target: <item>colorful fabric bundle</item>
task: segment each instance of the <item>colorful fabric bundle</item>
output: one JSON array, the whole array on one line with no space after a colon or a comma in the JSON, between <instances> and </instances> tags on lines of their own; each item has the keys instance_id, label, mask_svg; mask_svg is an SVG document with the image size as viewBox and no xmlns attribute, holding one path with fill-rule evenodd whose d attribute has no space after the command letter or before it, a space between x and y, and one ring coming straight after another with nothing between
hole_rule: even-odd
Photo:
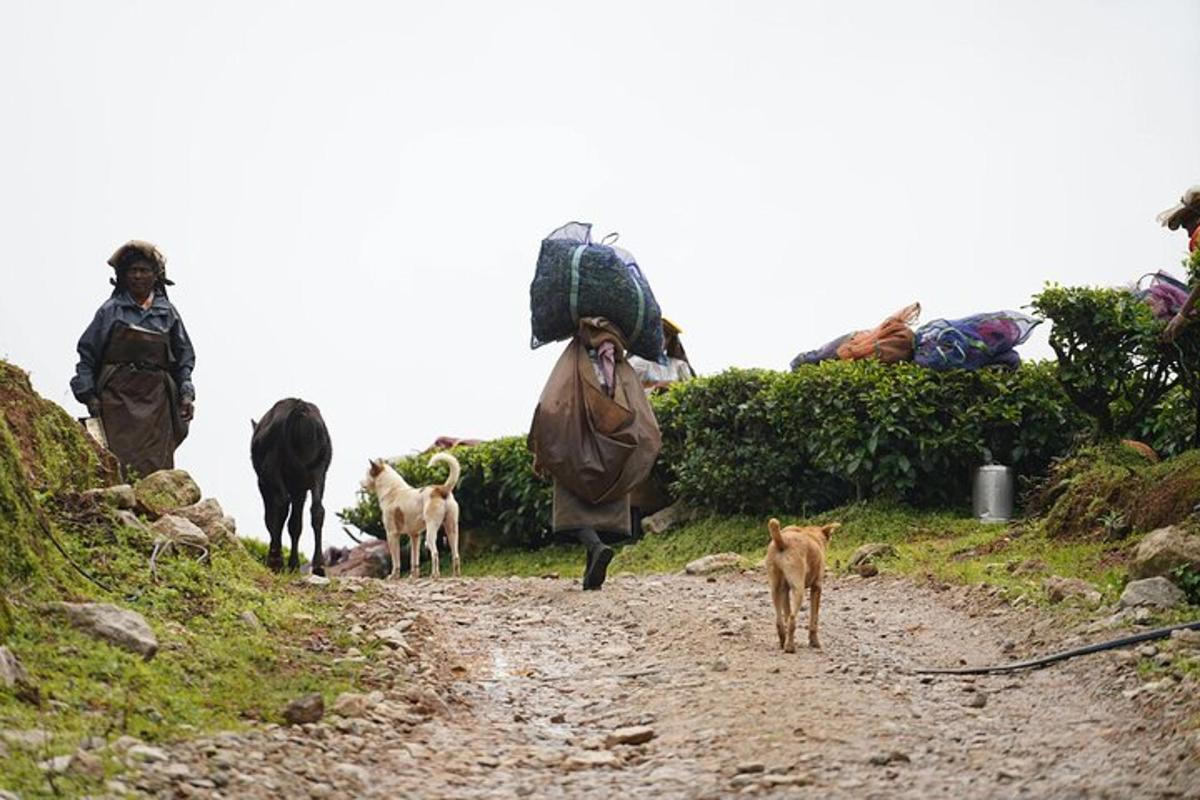
<instances>
[{"instance_id":1,"label":"colorful fabric bundle","mask_svg":"<svg viewBox=\"0 0 1200 800\"><path fill-rule=\"evenodd\" d=\"M623 336L630 352L652 361L662 362L664 358L664 342L661 312L648 283L632 255L605 242L598 244L591 242L591 224L572 222L557 229L543 240L530 290L532 335L531 347L536 348L548 342L565 339L575 335L581 318L603 317L615 325Z\"/></svg>"},{"instance_id":2,"label":"colorful fabric bundle","mask_svg":"<svg viewBox=\"0 0 1200 800\"><path fill-rule=\"evenodd\" d=\"M913 359L916 363L935 370L958 369L972 370L990 366L1018 367L1020 359L1014 348L1028 339L1032 331L1042 320L1012 311L998 311L978 314L957 320L936 319L922 326L916 333L916 344Z\"/></svg>"},{"instance_id":3,"label":"colorful fabric bundle","mask_svg":"<svg viewBox=\"0 0 1200 800\"><path fill-rule=\"evenodd\" d=\"M1131 290L1135 296L1146 301L1157 319L1167 320L1176 315L1182 308L1189 294L1188 286L1164 271L1144 275Z\"/></svg>"},{"instance_id":4,"label":"colorful fabric bundle","mask_svg":"<svg viewBox=\"0 0 1200 800\"><path fill-rule=\"evenodd\" d=\"M914 344L914 335L910 326L919 318L921 307L919 303L914 303L901 309L888 317L874 329L856 332L848 337L836 350L838 358L844 360L853 360L875 358L884 363L892 363L912 359Z\"/></svg>"},{"instance_id":5,"label":"colorful fabric bundle","mask_svg":"<svg viewBox=\"0 0 1200 800\"><path fill-rule=\"evenodd\" d=\"M920 303L913 303L886 318L880 325L873 329L851 332L834 339L815 350L799 353L790 363L790 369L795 370L804 364L813 364L828 360L852 360L875 358L885 363L892 363L911 359L913 351L913 333L910 326L920 315Z\"/></svg>"}]
</instances>

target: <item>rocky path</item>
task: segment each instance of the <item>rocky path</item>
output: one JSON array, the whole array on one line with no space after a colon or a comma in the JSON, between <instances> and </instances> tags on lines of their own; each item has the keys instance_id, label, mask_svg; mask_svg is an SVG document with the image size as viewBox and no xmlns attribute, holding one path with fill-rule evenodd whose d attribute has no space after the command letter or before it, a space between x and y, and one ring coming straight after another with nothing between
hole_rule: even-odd
<instances>
[{"instance_id":1,"label":"rocky path","mask_svg":"<svg viewBox=\"0 0 1200 800\"><path fill-rule=\"evenodd\" d=\"M320 722L205 738L141 756L141 774L128 784L152 795L205 797L646 798L794 797L913 798L1200 797L1200 707L1194 683L1143 682L1127 654L1105 653L1018 675L933 679L912 674L915 665L998 662L1059 647L1071 638L1058 622L1036 611L998 605L977 591L941 590L891 578L834 580L827 586L822 621L823 650L778 651L764 579L755 575L615 577L597 594L560 580L474 579L391 583L351 621L364 643L383 639L368 667L375 694L344 697Z\"/></svg>"}]
</instances>

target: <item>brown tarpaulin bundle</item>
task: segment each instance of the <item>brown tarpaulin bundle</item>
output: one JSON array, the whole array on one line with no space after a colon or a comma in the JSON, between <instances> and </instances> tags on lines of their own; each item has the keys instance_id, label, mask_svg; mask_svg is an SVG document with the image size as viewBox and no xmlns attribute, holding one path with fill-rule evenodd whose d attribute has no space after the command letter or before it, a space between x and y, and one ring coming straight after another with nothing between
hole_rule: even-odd
<instances>
[{"instance_id":1,"label":"brown tarpaulin bundle","mask_svg":"<svg viewBox=\"0 0 1200 800\"><path fill-rule=\"evenodd\" d=\"M875 329L860 331L852 335L836 349L838 358L844 360L853 360L875 358L884 363L892 363L900 361L911 360L914 352L914 334L910 326L916 321L920 314L920 303L913 303L889 316Z\"/></svg>"},{"instance_id":2,"label":"brown tarpaulin bundle","mask_svg":"<svg viewBox=\"0 0 1200 800\"><path fill-rule=\"evenodd\" d=\"M558 360L544 388L532 420L528 441L536 470L549 473L559 485L587 503L600 505L623 497L648 476L661 448L661 433L637 376L623 355L625 349L621 333L602 317L581 319L579 330ZM614 396L610 398L602 388L587 352L607 339L618 345Z\"/></svg>"}]
</instances>

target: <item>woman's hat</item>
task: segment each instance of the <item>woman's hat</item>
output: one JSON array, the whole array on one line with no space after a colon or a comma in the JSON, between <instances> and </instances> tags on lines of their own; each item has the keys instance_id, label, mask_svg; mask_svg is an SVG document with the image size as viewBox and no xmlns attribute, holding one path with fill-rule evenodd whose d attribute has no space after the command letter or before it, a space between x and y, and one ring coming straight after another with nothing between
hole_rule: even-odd
<instances>
[{"instance_id":1,"label":"woman's hat","mask_svg":"<svg viewBox=\"0 0 1200 800\"><path fill-rule=\"evenodd\" d=\"M157 278L165 285L174 285L166 276L166 259L154 244L143 240L130 240L118 248L107 261L110 266L119 271L125 266L131 255L135 254L150 262L154 269Z\"/></svg>"},{"instance_id":2,"label":"woman's hat","mask_svg":"<svg viewBox=\"0 0 1200 800\"><path fill-rule=\"evenodd\" d=\"M1188 189L1181 198L1178 204L1158 214L1157 218L1160 223L1171 230L1175 230L1181 227L1187 227L1189 221L1194 221L1200 217L1200 184Z\"/></svg>"}]
</instances>

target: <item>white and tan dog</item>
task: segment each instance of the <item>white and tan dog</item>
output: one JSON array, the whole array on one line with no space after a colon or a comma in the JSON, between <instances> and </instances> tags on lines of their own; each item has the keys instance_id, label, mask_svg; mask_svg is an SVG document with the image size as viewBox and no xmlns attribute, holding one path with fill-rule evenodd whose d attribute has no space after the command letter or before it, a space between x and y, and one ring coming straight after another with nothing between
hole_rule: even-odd
<instances>
[{"instance_id":1,"label":"white and tan dog","mask_svg":"<svg viewBox=\"0 0 1200 800\"><path fill-rule=\"evenodd\" d=\"M443 484L427 486L418 489L410 486L396 470L381 460L371 460L369 470L361 484L363 489L375 494L379 503L393 566L388 578L399 578L401 573L400 536L406 533L410 539L410 578L419 578L419 539L421 531L425 531L427 547L431 556L431 577L440 577L437 543L437 532L444 525L452 556L452 573L457 577L460 573L458 517L460 508L452 493L460 477L460 466L456 458L448 453L437 453L430 459L429 464L444 463L449 466L449 475Z\"/></svg>"}]
</instances>

